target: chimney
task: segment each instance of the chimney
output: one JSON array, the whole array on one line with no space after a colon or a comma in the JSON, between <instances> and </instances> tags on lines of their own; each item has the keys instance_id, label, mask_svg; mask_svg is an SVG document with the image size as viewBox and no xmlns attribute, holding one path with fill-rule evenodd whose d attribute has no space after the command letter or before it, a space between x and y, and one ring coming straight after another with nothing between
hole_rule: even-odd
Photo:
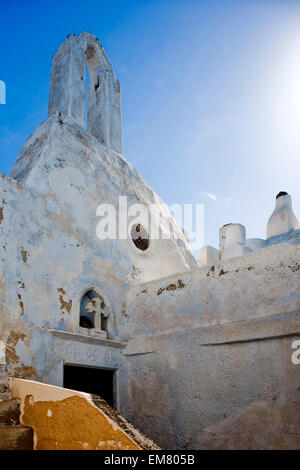
<instances>
[{"instance_id":1,"label":"chimney","mask_svg":"<svg viewBox=\"0 0 300 470\"><path fill-rule=\"evenodd\" d=\"M266 237L268 238L288 232L299 228L299 223L293 211L292 206L292 201L291 197L288 193L284 191L280 191L276 197L276 201L275 208L267 223L267 230Z\"/></svg>"},{"instance_id":2,"label":"chimney","mask_svg":"<svg viewBox=\"0 0 300 470\"><path fill-rule=\"evenodd\" d=\"M219 233L219 247L221 255L221 259L223 260L243 255L247 250L246 245L246 231L244 226L240 224L235 223L227 224L220 228Z\"/></svg>"}]
</instances>

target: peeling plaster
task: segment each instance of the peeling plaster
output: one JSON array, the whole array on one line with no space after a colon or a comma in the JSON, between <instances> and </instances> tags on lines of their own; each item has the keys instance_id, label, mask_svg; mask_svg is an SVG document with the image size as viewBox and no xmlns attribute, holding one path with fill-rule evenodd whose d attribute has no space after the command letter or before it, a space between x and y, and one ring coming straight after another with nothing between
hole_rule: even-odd
<instances>
[{"instance_id":1,"label":"peeling plaster","mask_svg":"<svg viewBox=\"0 0 300 470\"><path fill-rule=\"evenodd\" d=\"M59 288L56 290L60 293L59 298L61 305L61 310L64 314L64 310L67 310L65 311L70 312L72 307L72 302L71 298L69 301L64 300L64 297L66 294L65 290L63 288Z\"/></svg>"}]
</instances>

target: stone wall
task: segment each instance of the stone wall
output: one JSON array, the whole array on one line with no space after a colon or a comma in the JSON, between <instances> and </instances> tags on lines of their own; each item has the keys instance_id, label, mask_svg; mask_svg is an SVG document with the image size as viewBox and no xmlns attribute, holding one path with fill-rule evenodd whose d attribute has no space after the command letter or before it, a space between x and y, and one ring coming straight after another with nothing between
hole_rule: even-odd
<instances>
[{"instance_id":1,"label":"stone wall","mask_svg":"<svg viewBox=\"0 0 300 470\"><path fill-rule=\"evenodd\" d=\"M299 286L300 266L300 246L280 244L250 255L234 259L189 273L180 274L132 288L129 295L128 320L124 335L129 341L123 352L127 359L128 390L127 408L122 411L137 425L165 448L226 448L299 448L300 382L299 366L292 364L292 342L300 337L300 290Z\"/></svg>"}]
</instances>

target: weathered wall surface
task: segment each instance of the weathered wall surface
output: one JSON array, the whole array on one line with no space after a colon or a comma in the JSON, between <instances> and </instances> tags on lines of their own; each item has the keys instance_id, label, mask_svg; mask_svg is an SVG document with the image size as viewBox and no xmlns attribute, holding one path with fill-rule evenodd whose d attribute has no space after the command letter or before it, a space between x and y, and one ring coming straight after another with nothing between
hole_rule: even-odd
<instances>
[{"instance_id":1,"label":"weathered wall surface","mask_svg":"<svg viewBox=\"0 0 300 470\"><path fill-rule=\"evenodd\" d=\"M132 336L124 352L127 359L128 391L127 409L123 411L135 424L165 448L299 448L300 384L300 369L291 362L293 340L300 338L300 307L299 302L300 246L282 244L270 247L259 253L230 260L212 267L203 268L197 272L174 276L132 288L130 294L127 337Z\"/></svg>"},{"instance_id":2,"label":"weathered wall surface","mask_svg":"<svg viewBox=\"0 0 300 470\"><path fill-rule=\"evenodd\" d=\"M11 176L27 187L37 189L47 199L52 196L58 201L60 211L54 221L60 225L65 225L67 236L71 231L80 243L85 241L94 251L101 263L110 263L109 270L118 272L118 277L128 282L143 282L197 266L196 261L183 234L162 202L134 168L120 155L100 145L98 141L65 116L58 114L53 116L40 126L34 134L28 139L11 171ZM111 204L117 209L121 195L127 196L128 206L139 203L148 207L152 206L162 218L156 221L164 232L171 225L177 240L152 240L149 249L144 252L137 250L130 239L118 240L99 240L96 236L96 227L99 220L96 216L96 210L99 204ZM159 263L163 255L164 263Z\"/></svg>"},{"instance_id":3,"label":"weathered wall surface","mask_svg":"<svg viewBox=\"0 0 300 470\"><path fill-rule=\"evenodd\" d=\"M168 449L286 449L290 448L299 449L300 445L299 429L300 391L300 381L299 366L292 365L291 358L292 351L291 346L293 340L300 337L300 325L298 320L298 333L288 337L259 340L252 339L225 344L201 344L198 335L186 332L165 337L158 336L145 344L146 353L136 352L128 356L128 408L125 413L127 417L161 446Z\"/></svg>"},{"instance_id":4,"label":"weathered wall surface","mask_svg":"<svg viewBox=\"0 0 300 470\"><path fill-rule=\"evenodd\" d=\"M25 144L11 173L18 181L2 174L0 178L1 191L3 195L0 212L1 307L1 323L0 338L7 345L7 374L37 379L62 386L62 371L63 361L118 368L123 361L119 346L108 342L86 341L73 336L57 337L48 331L52 329L88 335L88 330L79 327L80 299L89 288L95 288L103 297L109 309L108 328L108 338L118 339L118 318L126 315L125 301L129 285L157 277L159 272L168 273L185 270L196 263L183 236L178 246L175 241L167 240L162 245L154 240L147 252L139 252L130 240L99 240L96 235L96 227L99 220L96 216L96 207L102 203L111 203L117 207L119 194L128 195L128 203L139 202L147 204L153 203L164 211L166 218L163 224L170 220L170 216L158 198L139 175L123 157L100 145L97 140L67 118L61 115L55 115L41 125ZM158 265L163 253L166 261L163 269ZM180 229L174 225L179 234Z\"/></svg>"},{"instance_id":5,"label":"weathered wall surface","mask_svg":"<svg viewBox=\"0 0 300 470\"><path fill-rule=\"evenodd\" d=\"M63 361L94 365L97 361L101 366L117 368L119 364L120 346L109 342L97 342L97 338L88 337L88 330L79 327L79 316L80 298L85 289L91 285L103 291L103 295L107 296L110 309L110 335L117 335L115 313L121 309L123 286L121 281L109 266L109 262L105 265L94 254L95 247L89 247L89 242L72 226L71 217L64 220L62 209L55 196L49 193L46 198L3 175L1 181L3 192L3 219L0 227L1 231L1 340L6 344L6 373L20 377L34 378L62 386ZM62 338L49 333L50 329L73 332L87 337L66 336Z\"/></svg>"},{"instance_id":6,"label":"weathered wall surface","mask_svg":"<svg viewBox=\"0 0 300 470\"><path fill-rule=\"evenodd\" d=\"M212 325L222 325L228 322L240 321L300 310L300 249L299 245L281 243L269 247L259 252L232 259L210 266L200 268L187 273L179 273L131 288L128 297L128 317L122 328L122 338L125 339L140 335L152 334Z\"/></svg>"}]
</instances>

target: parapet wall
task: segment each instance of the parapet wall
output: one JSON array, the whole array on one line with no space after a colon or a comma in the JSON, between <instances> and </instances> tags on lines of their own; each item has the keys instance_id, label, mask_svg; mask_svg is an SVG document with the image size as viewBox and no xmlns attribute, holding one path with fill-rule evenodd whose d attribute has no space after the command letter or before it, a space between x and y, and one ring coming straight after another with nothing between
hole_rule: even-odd
<instances>
[{"instance_id":1,"label":"parapet wall","mask_svg":"<svg viewBox=\"0 0 300 470\"><path fill-rule=\"evenodd\" d=\"M137 335L146 335L204 327L248 320L286 312L300 311L300 245L282 243L265 248L261 251L221 262L185 273L181 273L134 287L129 291L127 310L128 318L123 321L123 338L131 338Z\"/></svg>"}]
</instances>

